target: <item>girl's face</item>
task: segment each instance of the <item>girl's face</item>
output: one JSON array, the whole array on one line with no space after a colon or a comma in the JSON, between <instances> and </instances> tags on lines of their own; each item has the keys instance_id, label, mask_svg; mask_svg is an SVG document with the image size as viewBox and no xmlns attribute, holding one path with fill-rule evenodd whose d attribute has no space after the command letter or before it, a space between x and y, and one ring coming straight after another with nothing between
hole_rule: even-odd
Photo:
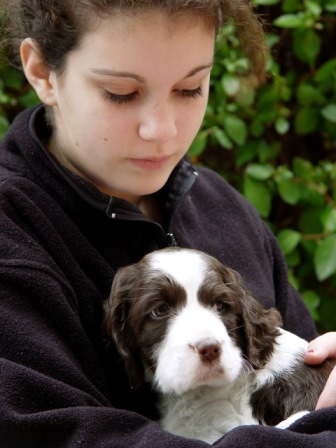
<instances>
[{"instance_id":1,"label":"girl's face","mask_svg":"<svg viewBox=\"0 0 336 448\"><path fill-rule=\"evenodd\" d=\"M49 103L54 109L55 131L50 142L50 150L64 166L90 181L102 192L137 203L141 197L155 192L163 186L174 168L187 151L201 124L207 103L210 72L213 59L214 33L199 23L190 26L186 20L173 20L156 13L146 13L135 18L121 18L101 21L98 27L84 36L80 46L68 55L66 70L60 76L51 72L50 79L53 95Z\"/></svg>"}]
</instances>

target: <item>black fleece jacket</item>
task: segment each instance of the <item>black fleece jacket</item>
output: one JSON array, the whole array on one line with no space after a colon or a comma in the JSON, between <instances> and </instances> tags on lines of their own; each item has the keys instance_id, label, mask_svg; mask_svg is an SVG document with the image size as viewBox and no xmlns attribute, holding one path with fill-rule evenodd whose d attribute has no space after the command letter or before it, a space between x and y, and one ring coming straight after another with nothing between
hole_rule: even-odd
<instances>
[{"instance_id":1,"label":"black fleece jacket","mask_svg":"<svg viewBox=\"0 0 336 448\"><path fill-rule=\"evenodd\" d=\"M6 448L118 447L123 448L203 447L205 443L171 435L163 431L155 420L155 398L146 385L135 391L130 389L118 357L114 350L105 346L101 333L102 303L108 296L115 271L121 266L135 262L148 252L168 245L175 240L178 245L204 250L240 272L253 295L267 307L276 306L282 314L285 328L309 339L315 337L315 328L299 296L288 284L285 264L274 238L252 207L218 175L204 168L195 169L184 159L174 171L167 184L157 195L164 208L164 226L150 221L132 204L102 194L90 184L61 167L42 145L48 137L43 106L26 111L17 117L0 148L0 446ZM217 447L273 447L324 448L336 446L336 411L332 408L314 413L297 423L291 432L261 426L236 428L216 443Z\"/></svg>"}]
</instances>

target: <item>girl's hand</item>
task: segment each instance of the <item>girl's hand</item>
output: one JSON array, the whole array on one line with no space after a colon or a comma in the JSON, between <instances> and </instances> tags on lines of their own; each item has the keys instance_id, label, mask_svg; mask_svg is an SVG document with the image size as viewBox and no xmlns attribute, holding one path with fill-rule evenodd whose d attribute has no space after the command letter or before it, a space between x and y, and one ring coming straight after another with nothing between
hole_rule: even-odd
<instances>
[{"instance_id":1,"label":"girl's hand","mask_svg":"<svg viewBox=\"0 0 336 448\"><path fill-rule=\"evenodd\" d=\"M304 358L304 361L308 364L316 365L322 362L327 358L336 359L336 332L330 332L318 337L310 342ZM316 408L317 409L336 405L336 366L331 373L323 391L317 403Z\"/></svg>"}]
</instances>

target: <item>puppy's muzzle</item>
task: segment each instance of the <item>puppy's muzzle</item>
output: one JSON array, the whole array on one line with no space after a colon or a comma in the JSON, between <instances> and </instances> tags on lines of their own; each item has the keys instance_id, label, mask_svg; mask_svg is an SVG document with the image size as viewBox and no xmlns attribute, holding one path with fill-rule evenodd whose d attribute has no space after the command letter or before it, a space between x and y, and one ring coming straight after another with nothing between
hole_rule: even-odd
<instances>
[{"instance_id":1,"label":"puppy's muzzle","mask_svg":"<svg viewBox=\"0 0 336 448\"><path fill-rule=\"evenodd\" d=\"M217 360L220 356L222 350L220 342L214 338L206 338L201 340L194 344L189 344L189 347L195 351L200 357L203 362L212 362Z\"/></svg>"}]
</instances>

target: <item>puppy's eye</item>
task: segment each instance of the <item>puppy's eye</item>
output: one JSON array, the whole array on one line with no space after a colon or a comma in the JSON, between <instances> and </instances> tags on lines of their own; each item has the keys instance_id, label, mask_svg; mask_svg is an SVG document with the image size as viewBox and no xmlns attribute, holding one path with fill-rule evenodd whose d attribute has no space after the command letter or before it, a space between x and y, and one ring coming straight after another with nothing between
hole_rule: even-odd
<instances>
[{"instance_id":1,"label":"puppy's eye","mask_svg":"<svg viewBox=\"0 0 336 448\"><path fill-rule=\"evenodd\" d=\"M154 319L162 319L168 317L170 313L170 309L168 305L163 304L152 310L151 315Z\"/></svg>"},{"instance_id":2,"label":"puppy's eye","mask_svg":"<svg viewBox=\"0 0 336 448\"><path fill-rule=\"evenodd\" d=\"M214 305L215 309L219 312L223 312L224 311L226 307L224 302L219 302L221 301L217 302Z\"/></svg>"}]
</instances>

